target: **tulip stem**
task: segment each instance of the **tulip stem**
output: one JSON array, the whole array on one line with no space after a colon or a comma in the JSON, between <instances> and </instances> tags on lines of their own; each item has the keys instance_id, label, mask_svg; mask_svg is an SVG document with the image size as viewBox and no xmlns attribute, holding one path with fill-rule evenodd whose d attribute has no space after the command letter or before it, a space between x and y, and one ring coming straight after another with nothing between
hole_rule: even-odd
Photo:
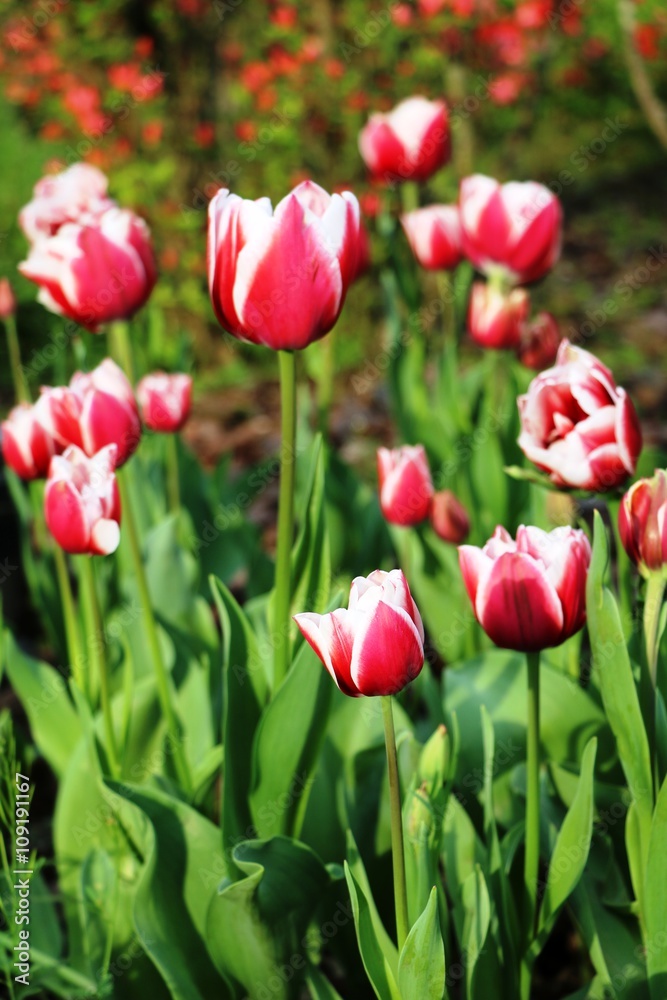
<instances>
[{"instance_id":1,"label":"tulip stem","mask_svg":"<svg viewBox=\"0 0 667 1000\"><path fill-rule=\"evenodd\" d=\"M540 705L539 692L540 670L540 652L526 653L527 661L528 692L527 707L526 816L524 880L526 903L525 926L528 948L534 939L537 911L537 884L539 864L539 797L540 793L539 778L540 769L539 748L539 721ZM523 1000L527 1000L530 990L531 966L524 957L521 975L522 989L521 993Z\"/></svg>"},{"instance_id":2,"label":"tulip stem","mask_svg":"<svg viewBox=\"0 0 667 1000\"><path fill-rule=\"evenodd\" d=\"M177 437L174 433L166 434L166 461L168 505L171 513L178 513L181 505L180 496L180 490L179 467Z\"/></svg>"},{"instance_id":3,"label":"tulip stem","mask_svg":"<svg viewBox=\"0 0 667 1000\"><path fill-rule=\"evenodd\" d=\"M391 695L381 696L389 782L393 873L397 938L398 949L400 954L409 932L409 927L402 817L400 787Z\"/></svg>"},{"instance_id":4,"label":"tulip stem","mask_svg":"<svg viewBox=\"0 0 667 1000\"><path fill-rule=\"evenodd\" d=\"M126 470L122 469L117 471L117 478L121 499L123 523L127 531L139 594L139 599L156 680L157 691L163 715L167 724L170 746L174 756L174 763L179 781L187 796L192 790L190 772L186 759L176 713L172 700L169 678L161 647L142 556Z\"/></svg>"},{"instance_id":5,"label":"tulip stem","mask_svg":"<svg viewBox=\"0 0 667 1000\"><path fill-rule=\"evenodd\" d=\"M296 353L280 350L279 356L281 391L281 440L280 481L275 581L275 602L274 693L278 689L288 672L290 655L291 559L294 525L294 491L296 456Z\"/></svg>"},{"instance_id":6,"label":"tulip stem","mask_svg":"<svg viewBox=\"0 0 667 1000\"><path fill-rule=\"evenodd\" d=\"M4 319L7 343L11 367L16 398L18 402L30 402L30 394L21 363L20 350L15 317L13 314Z\"/></svg>"},{"instance_id":7,"label":"tulip stem","mask_svg":"<svg viewBox=\"0 0 667 1000\"><path fill-rule=\"evenodd\" d=\"M122 320L117 320L110 325L109 332L109 339L110 353L124 371L130 382L134 384L135 379L132 349L129 333L129 327L128 323Z\"/></svg>"},{"instance_id":8,"label":"tulip stem","mask_svg":"<svg viewBox=\"0 0 667 1000\"><path fill-rule=\"evenodd\" d=\"M63 615L68 655L72 677L78 688L85 693L87 689L83 667L84 659L71 584L65 553L56 542L53 550Z\"/></svg>"},{"instance_id":9,"label":"tulip stem","mask_svg":"<svg viewBox=\"0 0 667 1000\"><path fill-rule=\"evenodd\" d=\"M88 601L84 603L87 609L86 638L89 656L97 671L100 684L100 697L105 731L107 755L110 774L114 778L120 777L120 767L111 707L108 664L104 631L95 582L95 575L92 556L84 555L80 561L82 586L86 589Z\"/></svg>"},{"instance_id":10,"label":"tulip stem","mask_svg":"<svg viewBox=\"0 0 667 1000\"><path fill-rule=\"evenodd\" d=\"M659 628L662 605L666 581L662 573L653 573L648 577L645 598L643 620L647 662L653 689L657 689L657 674L659 647Z\"/></svg>"},{"instance_id":11,"label":"tulip stem","mask_svg":"<svg viewBox=\"0 0 667 1000\"><path fill-rule=\"evenodd\" d=\"M400 191L402 212L406 214L419 208L419 185L414 181L406 181L401 184Z\"/></svg>"}]
</instances>

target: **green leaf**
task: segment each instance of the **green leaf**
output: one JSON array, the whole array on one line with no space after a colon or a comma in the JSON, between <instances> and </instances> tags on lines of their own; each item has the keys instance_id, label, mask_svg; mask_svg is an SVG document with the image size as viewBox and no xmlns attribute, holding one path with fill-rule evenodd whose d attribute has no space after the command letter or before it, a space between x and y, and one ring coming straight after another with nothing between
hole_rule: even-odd
<instances>
[{"instance_id":1,"label":"green leaf","mask_svg":"<svg viewBox=\"0 0 667 1000\"><path fill-rule=\"evenodd\" d=\"M311 966L306 975L306 983L310 991L313 1000L342 1000L340 995L329 981L321 972L318 968Z\"/></svg>"},{"instance_id":2,"label":"green leaf","mask_svg":"<svg viewBox=\"0 0 667 1000\"><path fill-rule=\"evenodd\" d=\"M394 975L376 935L376 923L366 894L345 861L345 874L352 903L357 940L362 961L370 983L379 1000L400 1000L400 995Z\"/></svg>"},{"instance_id":3,"label":"green leaf","mask_svg":"<svg viewBox=\"0 0 667 1000\"><path fill-rule=\"evenodd\" d=\"M438 919L437 891L434 885L430 894L427 906L411 930L400 955L398 971L398 982L402 1000L442 1000L445 990L445 951Z\"/></svg>"},{"instance_id":4,"label":"green leaf","mask_svg":"<svg viewBox=\"0 0 667 1000\"><path fill-rule=\"evenodd\" d=\"M491 949L487 945L491 920L491 904L487 886L481 868L477 865L475 870L469 875L462 887L462 898L465 915L461 943L466 961L466 997L470 1000L483 996L494 995L484 987L494 988L487 975L485 957L489 958Z\"/></svg>"},{"instance_id":5,"label":"green leaf","mask_svg":"<svg viewBox=\"0 0 667 1000\"><path fill-rule=\"evenodd\" d=\"M375 905L371 888L363 862L351 831L347 833L347 863L356 883L360 888L365 898L373 929L373 935L378 944L391 971L392 977L396 979L398 971L398 954L396 946L388 934Z\"/></svg>"},{"instance_id":6,"label":"green leaf","mask_svg":"<svg viewBox=\"0 0 667 1000\"><path fill-rule=\"evenodd\" d=\"M652 1000L662 1000L667 994L667 933L665 929L665 902L667 898L667 779L662 785L657 801L652 821L646 866L644 897L644 910L647 940L646 950L650 992Z\"/></svg>"},{"instance_id":7,"label":"green leaf","mask_svg":"<svg viewBox=\"0 0 667 1000\"><path fill-rule=\"evenodd\" d=\"M444 864L446 884L454 902L453 915L457 935L460 941L464 934L465 912L462 895L464 886L477 867L487 863L486 853L470 817L456 796L452 795L448 800L445 816L442 855Z\"/></svg>"},{"instance_id":8,"label":"green leaf","mask_svg":"<svg viewBox=\"0 0 667 1000\"><path fill-rule=\"evenodd\" d=\"M305 512L293 551L291 569L293 590L291 606L297 612L305 610L322 613L329 603L331 575L330 551L326 520L324 463L325 459L321 435L317 435L313 445L308 486L305 501Z\"/></svg>"}]
</instances>

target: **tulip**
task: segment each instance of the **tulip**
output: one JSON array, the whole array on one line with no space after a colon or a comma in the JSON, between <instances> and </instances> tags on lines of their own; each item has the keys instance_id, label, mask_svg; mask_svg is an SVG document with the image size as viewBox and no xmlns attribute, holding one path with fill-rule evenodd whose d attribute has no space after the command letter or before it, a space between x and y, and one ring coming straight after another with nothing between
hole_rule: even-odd
<instances>
[{"instance_id":1,"label":"tulip","mask_svg":"<svg viewBox=\"0 0 667 1000\"><path fill-rule=\"evenodd\" d=\"M90 458L73 444L63 454L52 459L45 492L45 515L47 527L59 546L67 552L108 555L118 547L120 536L120 503L115 473L116 447L109 444Z\"/></svg>"},{"instance_id":2,"label":"tulip","mask_svg":"<svg viewBox=\"0 0 667 1000\"><path fill-rule=\"evenodd\" d=\"M404 446L394 449L378 448L377 456L380 504L383 515L389 523L404 526L413 526L422 522L428 517L434 492L427 456L422 445Z\"/></svg>"},{"instance_id":3,"label":"tulip","mask_svg":"<svg viewBox=\"0 0 667 1000\"><path fill-rule=\"evenodd\" d=\"M524 322L529 314L530 301L528 292L522 288L515 288L506 293L494 284L475 281L472 287L468 313L468 328L472 338L478 344L486 348L516 350L519 346Z\"/></svg>"},{"instance_id":4,"label":"tulip","mask_svg":"<svg viewBox=\"0 0 667 1000\"><path fill-rule=\"evenodd\" d=\"M2 452L5 463L22 479L29 480L46 477L51 459L60 449L53 437L45 430L36 418L35 409L30 403L21 403L11 410L6 420L2 422Z\"/></svg>"},{"instance_id":5,"label":"tulip","mask_svg":"<svg viewBox=\"0 0 667 1000\"><path fill-rule=\"evenodd\" d=\"M536 371L540 371L554 364L556 359L561 338L557 322L551 314L546 312L541 312L532 321L524 323L521 333L521 339L518 347L517 354L521 364Z\"/></svg>"},{"instance_id":6,"label":"tulip","mask_svg":"<svg viewBox=\"0 0 667 1000\"><path fill-rule=\"evenodd\" d=\"M399 569L388 572L376 570L367 577L357 577L352 582L347 610L340 609L328 614L301 613L294 616L297 625L342 692L351 696L370 696L394 694L401 690L420 673L424 662L424 633L420 615L411 594L404 574Z\"/></svg>"},{"instance_id":7,"label":"tulip","mask_svg":"<svg viewBox=\"0 0 667 1000\"><path fill-rule=\"evenodd\" d=\"M462 237L459 211L457 206L447 205L433 205L404 214L401 218L402 225L414 255L420 265L428 270L446 270L456 268L462 257Z\"/></svg>"},{"instance_id":8,"label":"tulip","mask_svg":"<svg viewBox=\"0 0 667 1000\"><path fill-rule=\"evenodd\" d=\"M149 231L144 221L129 211L111 207L100 216L83 223L66 222L60 227L55 235L41 240L34 245L27 259L19 265L19 272L40 286L38 300L53 312L64 315L94 332L104 323L120 319L129 319L148 299L157 277Z\"/></svg>"},{"instance_id":9,"label":"tulip","mask_svg":"<svg viewBox=\"0 0 667 1000\"><path fill-rule=\"evenodd\" d=\"M658 572L667 577L667 473L663 470L656 470L653 477L641 479L634 483L624 496L620 505L618 522L621 541L630 559L640 568L640 572L646 577Z\"/></svg>"},{"instance_id":10,"label":"tulip","mask_svg":"<svg viewBox=\"0 0 667 1000\"><path fill-rule=\"evenodd\" d=\"M534 182L511 182L502 185L491 178L479 174L463 179L460 190L460 206L464 253L478 269L489 276L499 271L512 284L525 284L539 279L555 264L560 254L562 213L558 199L547 187Z\"/></svg>"},{"instance_id":11,"label":"tulip","mask_svg":"<svg viewBox=\"0 0 667 1000\"><path fill-rule=\"evenodd\" d=\"M169 374L162 372L155 372L144 377L137 386L137 396L144 425L155 432L172 433L181 429L187 420L190 412L192 389L192 378L185 374Z\"/></svg>"},{"instance_id":12,"label":"tulip","mask_svg":"<svg viewBox=\"0 0 667 1000\"><path fill-rule=\"evenodd\" d=\"M32 199L19 213L19 223L28 240L33 243L56 234L61 226L70 222L83 224L98 217L108 209L115 206L115 202L107 196L108 179L99 169L84 163L77 163L58 174L45 176L35 186Z\"/></svg>"},{"instance_id":13,"label":"tulip","mask_svg":"<svg viewBox=\"0 0 667 1000\"><path fill-rule=\"evenodd\" d=\"M90 373L77 372L71 379L69 387L44 388L35 408L36 415L42 425L62 447L74 444L91 457L108 444L116 445L116 465L121 467L137 449L141 435L141 423L137 406L130 384L122 371L112 360L107 358Z\"/></svg>"},{"instance_id":14,"label":"tulip","mask_svg":"<svg viewBox=\"0 0 667 1000\"><path fill-rule=\"evenodd\" d=\"M526 394L519 397L518 402L522 430L518 442L528 459L550 475L552 482L558 486L604 492L615 488L634 472L642 443L640 426L636 412L624 389L616 386L612 373L590 353L563 340L559 348L555 366L536 376L531 383Z\"/></svg>"},{"instance_id":15,"label":"tulip","mask_svg":"<svg viewBox=\"0 0 667 1000\"><path fill-rule=\"evenodd\" d=\"M559 645L581 628L585 620L585 584L590 558L590 545L583 531L566 527L559 527L548 533L538 528L520 526L515 542L504 528L499 526L483 548L467 545L459 547L460 564L464 580L477 620L497 646L527 652L533 652Z\"/></svg>"},{"instance_id":16,"label":"tulip","mask_svg":"<svg viewBox=\"0 0 667 1000\"><path fill-rule=\"evenodd\" d=\"M430 101L418 95L400 102L389 114L374 113L359 135L359 146L362 158L374 179L386 182L404 181L408 180L422 182L427 180L449 160L451 151L450 133L447 108L443 101Z\"/></svg>"},{"instance_id":17,"label":"tulip","mask_svg":"<svg viewBox=\"0 0 667 1000\"><path fill-rule=\"evenodd\" d=\"M214 310L221 325L237 338L285 351L302 349L328 332L337 320L358 264L359 210L356 198L349 192L330 195L310 180L300 184L272 210L269 199L245 200L223 188L209 204L208 253L209 289Z\"/></svg>"},{"instance_id":18,"label":"tulip","mask_svg":"<svg viewBox=\"0 0 667 1000\"><path fill-rule=\"evenodd\" d=\"M0 280L0 319L4 321L13 316L16 311L16 300L10 282L6 277Z\"/></svg>"},{"instance_id":19,"label":"tulip","mask_svg":"<svg viewBox=\"0 0 667 1000\"><path fill-rule=\"evenodd\" d=\"M466 509L451 491L443 490L434 494L430 511L431 525L438 536L445 541L457 545L465 541L470 531L470 521Z\"/></svg>"}]
</instances>

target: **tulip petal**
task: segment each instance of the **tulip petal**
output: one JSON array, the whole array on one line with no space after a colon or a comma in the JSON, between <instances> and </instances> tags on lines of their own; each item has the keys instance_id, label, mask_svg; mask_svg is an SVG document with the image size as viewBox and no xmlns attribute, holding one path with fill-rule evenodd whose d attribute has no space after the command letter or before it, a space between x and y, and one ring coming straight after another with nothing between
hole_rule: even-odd
<instances>
[{"instance_id":1,"label":"tulip petal","mask_svg":"<svg viewBox=\"0 0 667 1000\"><path fill-rule=\"evenodd\" d=\"M59 480L52 482L48 482L45 493L45 518L48 529L58 544L66 551L73 554L84 553L89 550L89 530L81 497L71 482ZM52 468L58 461L57 457L52 460Z\"/></svg>"},{"instance_id":2,"label":"tulip petal","mask_svg":"<svg viewBox=\"0 0 667 1000\"><path fill-rule=\"evenodd\" d=\"M642 433L638 417L634 406L624 390L619 388L618 392L621 397L616 413L616 440L618 441L620 457L626 470L630 475L634 474L637 462L642 446Z\"/></svg>"},{"instance_id":3,"label":"tulip petal","mask_svg":"<svg viewBox=\"0 0 667 1000\"><path fill-rule=\"evenodd\" d=\"M477 594L480 582L491 570L493 563L492 559L481 548L471 545L461 545L458 549L460 567L464 583L473 607L475 607Z\"/></svg>"},{"instance_id":4,"label":"tulip petal","mask_svg":"<svg viewBox=\"0 0 667 1000\"><path fill-rule=\"evenodd\" d=\"M563 632L563 611L556 590L547 578L543 568L530 556L520 553L506 553L494 561L490 571L480 579L475 602L475 612L480 623L494 643L500 647L522 651L537 651L560 643Z\"/></svg>"},{"instance_id":5,"label":"tulip petal","mask_svg":"<svg viewBox=\"0 0 667 1000\"><path fill-rule=\"evenodd\" d=\"M339 609L329 614L323 615L312 613L295 614L294 619L304 637L320 659L341 691L348 696L358 696L360 693L351 677L350 668L353 646L355 618L347 610Z\"/></svg>"},{"instance_id":6,"label":"tulip petal","mask_svg":"<svg viewBox=\"0 0 667 1000\"><path fill-rule=\"evenodd\" d=\"M116 520L100 518L93 526L91 534L91 542L90 546L92 554L104 555L108 555L114 552L118 547L120 540L120 527Z\"/></svg>"},{"instance_id":7,"label":"tulip petal","mask_svg":"<svg viewBox=\"0 0 667 1000\"><path fill-rule=\"evenodd\" d=\"M355 631L350 671L352 681L361 694L370 696L394 694L403 689L420 671L424 662L424 651L417 627L403 608L392 606L380 600L374 610L359 615Z\"/></svg>"}]
</instances>

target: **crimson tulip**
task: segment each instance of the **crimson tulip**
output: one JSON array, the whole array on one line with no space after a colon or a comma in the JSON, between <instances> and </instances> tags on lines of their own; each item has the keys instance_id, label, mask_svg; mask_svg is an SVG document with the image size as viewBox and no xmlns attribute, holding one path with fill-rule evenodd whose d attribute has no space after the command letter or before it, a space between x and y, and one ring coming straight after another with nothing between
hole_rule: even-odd
<instances>
[{"instance_id":1,"label":"crimson tulip","mask_svg":"<svg viewBox=\"0 0 667 1000\"><path fill-rule=\"evenodd\" d=\"M546 312L541 312L532 320L524 323L521 333L521 339L518 347L517 354L520 361L525 367L538 371L542 370L553 365L556 359L561 339L557 322L551 314Z\"/></svg>"},{"instance_id":2,"label":"crimson tulip","mask_svg":"<svg viewBox=\"0 0 667 1000\"><path fill-rule=\"evenodd\" d=\"M51 459L60 450L60 446L37 419L34 406L28 403L21 403L11 410L6 420L2 422L2 452L5 463L22 479L29 480L46 477Z\"/></svg>"},{"instance_id":3,"label":"crimson tulip","mask_svg":"<svg viewBox=\"0 0 667 1000\"><path fill-rule=\"evenodd\" d=\"M404 446L394 449L378 448L377 455L380 505L384 517L390 523L403 526L412 526L420 523L428 517L434 490L427 457L423 445Z\"/></svg>"},{"instance_id":4,"label":"crimson tulip","mask_svg":"<svg viewBox=\"0 0 667 1000\"><path fill-rule=\"evenodd\" d=\"M430 522L437 535L443 540L452 544L459 544L465 541L470 531L470 520L465 508L451 490L443 490L435 493L433 497L430 512Z\"/></svg>"},{"instance_id":5,"label":"crimson tulip","mask_svg":"<svg viewBox=\"0 0 667 1000\"><path fill-rule=\"evenodd\" d=\"M386 182L407 181L426 181L449 160L451 153L451 141L447 107L443 100L431 101L421 96L415 96L400 102L391 112L372 114L359 136L359 149L366 165L374 179Z\"/></svg>"},{"instance_id":6,"label":"crimson tulip","mask_svg":"<svg viewBox=\"0 0 667 1000\"><path fill-rule=\"evenodd\" d=\"M401 218L401 223L416 259L421 266L430 270L446 270L456 268L462 257L462 237L459 208L453 205L433 205L404 214Z\"/></svg>"},{"instance_id":7,"label":"crimson tulip","mask_svg":"<svg viewBox=\"0 0 667 1000\"><path fill-rule=\"evenodd\" d=\"M387 572L376 570L366 578L358 577L353 580L347 609L339 609L327 614L304 613L295 615L294 619L305 638L314 650L342 692L351 696L371 696L396 694L419 674L424 664L424 633L421 618L402 570Z\"/></svg>"},{"instance_id":8,"label":"crimson tulip","mask_svg":"<svg viewBox=\"0 0 667 1000\"><path fill-rule=\"evenodd\" d=\"M562 214L559 201L549 189L535 182L510 182L502 185L492 178L478 174L463 179L460 189L460 206L464 253L478 269L489 276L499 271L512 284L525 284L539 279L554 265L560 255Z\"/></svg>"},{"instance_id":9,"label":"crimson tulip","mask_svg":"<svg viewBox=\"0 0 667 1000\"><path fill-rule=\"evenodd\" d=\"M487 348L515 350L519 347L523 326L530 309L529 293L524 288L513 288L506 293L493 283L473 282L468 313L468 328L472 338L479 345Z\"/></svg>"},{"instance_id":10,"label":"crimson tulip","mask_svg":"<svg viewBox=\"0 0 667 1000\"><path fill-rule=\"evenodd\" d=\"M255 201L245 200L225 189L218 192L209 204L208 249L209 292L216 316L223 327L238 338L275 349L288 351L302 349L328 332L334 325L341 311L348 288L357 271L359 248L359 209L357 199L349 192L330 195L310 180L300 184L273 209L268 197Z\"/></svg>"},{"instance_id":11,"label":"crimson tulip","mask_svg":"<svg viewBox=\"0 0 667 1000\"><path fill-rule=\"evenodd\" d=\"M563 340L559 348L555 366L535 376L526 394L519 397L518 402L522 428L518 443L530 461L549 474L552 481L558 486L604 492L616 488L635 470L642 443L641 430L636 412L624 389L616 385L612 373L590 353Z\"/></svg>"},{"instance_id":12,"label":"crimson tulip","mask_svg":"<svg viewBox=\"0 0 667 1000\"><path fill-rule=\"evenodd\" d=\"M663 470L656 470L653 477L641 479L634 483L624 496L620 505L618 522L621 541L628 555L639 568L642 575L647 577L655 573L661 573L667 577L667 473Z\"/></svg>"},{"instance_id":13,"label":"crimson tulip","mask_svg":"<svg viewBox=\"0 0 667 1000\"><path fill-rule=\"evenodd\" d=\"M180 430L187 420L190 412L192 391L192 378L184 373L170 374L162 372L154 372L143 377L137 387L136 393L144 425L155 432L170 433Z\"/></svg>"},{"instance_id":14,"label":"crimson tulip","mask_svg":"<svg viewBox=\"0 0 667 1000\"><path fill-rule=\"evenodd\" d=\"M66 223L86 223L102 215L106 210L115 206L115 202L107 196L108 179L98 168L84 163L76 163L59 173L41 178L34 187L33 198L19 213L19 224L31 244L54 235Z\"/></svg>"},{"instance_id":15,"label":"crimson tulip","mask_svg":"<svg viewBox=\"0 0 667 1000\"><path fill-rule=\"evenodd\" d=\"M63 454L52 459L45 491L45 516L47 527L59 546L67 552L108 555L118 547L120 536L120 502L115 473L116 459L116 445L108 445L91 457L86 456L76 445L70 445Z\"/></svg>"},{"instance_id":16,"label":"crimson tulip","mask_svg":"<svg viewBox=\"0 0 667 1000\"><path fill-rule=\"evenodd\" d=\"M477 620L497 646L525 652L536 652L549 647L558 646L582 627L585 620L585 586L591 553L590 545L584 531L562 526L548 533L536 527L520 526L515 541L503 527L498 527L483 549L466 544L458 549L462 574Z\"/></svg>"}]
</instances>

